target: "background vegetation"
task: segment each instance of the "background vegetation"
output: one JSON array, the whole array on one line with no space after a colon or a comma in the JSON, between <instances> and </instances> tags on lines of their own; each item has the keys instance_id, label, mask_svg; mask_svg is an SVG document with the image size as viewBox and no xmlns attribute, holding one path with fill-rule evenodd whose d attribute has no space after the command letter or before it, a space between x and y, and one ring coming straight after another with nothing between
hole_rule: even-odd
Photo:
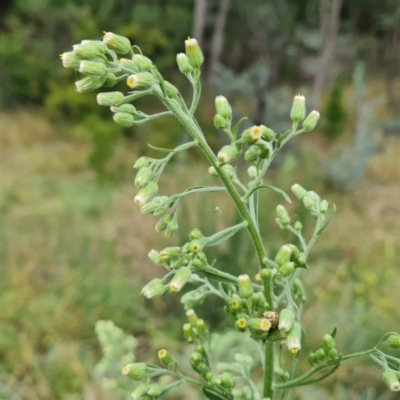
<instances>
[{"instance_id":1,"label":"background vegetation","mask_svg":"<svg viewBox=\"0 0 400 400\"><path fill-rule=\"evenodd\" d=\"M232 101L236 117L248 115L251 123L264 123L278 130L286 130L288 111L293 95L300 91L308 98L308 105L323 110L319 132L298 139L279 160L271 180L288 189L294 181L318 191L339 207L337 216L316 247L312 260L313 271L307 274L308 308L305 318L311 344L338 323L338 349L356 350L367 346L387 330L399 330L400 203L399 199L400 161L399 6L395 0L285 0L215 1L163 0L141 1L7 0L0 7L0 400L115 399L115 395L104 390L94 369L101 356L93 325L100 319L109 319L139 340L135 357L152 361L159 347L168 347L181 355L181 324L184 316L177 296L152 302L142 300L139 295L142 284L159 273L147 258L147 251L165 246L165 238L155 233L152 217L143 217L131 201L134 193L132 164L139 154L155 155L146 143L169 147L187 139L184 130L169 118L141 127L122 129L112 122L109 111L96 106L95 94L76 94L73 83L78 78L62 67L57 55L82 39L102 37L102 31L113 31L127 36L152 58L166 77L179 85L186 96L188 88L175 67L175 54L183 49L183 39L192 34L201 42L208 61L204 69L204 95L198 116L217 151L225 141L212 126L214 94L224 94ZM390 399L376 368L367 363L344 366L323 386L296 392L297 399ZM191 198L181 215L182 237L196 225L209 234L236 217L233 205L222 195ZM193 184L213 181L195 152L175 161L161 189L168 194ZM252 271L252 251L245 235L238 235L232 245L218 247L214 254L223 269ZM269 193L263 193L265 239L272 254L285 240L285 232L275 232L274 209L280 199ZM225 329L224 317L212 299L198 312L220 333ZM153 111L161 106L146 99L138 106ZM194 394L182 391L174 398L194 398ZM247 170L243 160L236 165L241 174ZM302 210L294 203L291 211L301 216Z\"/></svg>"}]
</instances>

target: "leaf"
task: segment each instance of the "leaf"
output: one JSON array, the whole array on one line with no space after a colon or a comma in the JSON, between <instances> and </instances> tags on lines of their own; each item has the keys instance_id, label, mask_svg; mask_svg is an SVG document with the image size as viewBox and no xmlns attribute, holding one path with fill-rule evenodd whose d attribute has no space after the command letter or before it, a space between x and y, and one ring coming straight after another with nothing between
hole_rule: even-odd
<instances>
[{"instance_id":1,"label":"leaf","mask_svg":"<svg viewBox=\"0 0 400 400\"><path fill-rule=\"evenodd\" d=\"M237 283L234 279L230 279L219 275L211 270L206 270L202 269L204 270L198 271L200 272L207 278L211 280L217 281L219 282L232 284L233 283Z\"/></svg>"},{"instance_id":2,"label":"leaf","mask_svg":"<svg viewBox=\"0 0 400 400\"><path fill-rule=\"evenodd\" d=\"M287 193L285 193L282 189L269 185L261 185L251 190L251 192L247 195L248 197L250 196L256 191L262 188L269 188L280 194L284 197L287 202L292 203L292 202L290 198Z\"/></svg>"},{"instance_id":3,"label":"leaf","mask_svg":"<svg viewBox=\"0 0 400 400\"><path fill-rule=\"evenodd\" d=\"M148 144L149 147L154 150L166 153L170 153L175 151L175 149L167 149L154 146L150 144Z\"/></svg>"},{"instance_id":4,"label":"leaf","mask_svg":"<svg viewBox=\"0 0 400 400\"><path fill-rule=\"evenodd\" d=\"M331 334L332 338L336 338L335 337L337 333L337 327L335 326Z\"/></svg>"},{"instance_id":5,"label":"leaf","mask_svg":"<svg viewBox=\"0 0 400 400\"><path fill-rule=\"evenodd\" d=\"M202 391L207 398L211 400L230 400L226 397L220 394L215 392L210 389L203 387Z\"/></svg>"},{"instance_id":6,"label":"leaf","mask_svg":"<svg viewBox=\"0 0 400 400\"><path fill-rule=\"evenodd\" d=\"M236 138L237 134L237 132L239 128L244 121L248 119L247 117L242 117L235 125L232 131L233 137Z\"/></svg>"},{"instance_id":7,"label":"leaf","mask_svg":"<svg viewBox=\"0 0 400 400\"><path fill-rule=\"evenodd\" d=\"M241 223L236 225L219 232L209 237L203 239L203 242L205 246L215 246L228 239L231 237L240 230L247 226L247 223Z\"/></svg>"},{"instance_id":8,"label":"leaf","mask_svg":"<svg viewBox=\"0 0 400 400\"><path fill-rule=\"evenodd\" d=\"M289 136L292 131L290 128L289 130L280 135L279 139L278 137L277 145L276 145L278 150L281 146L282 142L285 138Z\"/></svg>"},{"instance_id":9,"label":"leaf","mask_svg":"<svg viewBox=\"0 0 400 400\"><path fill-rule=\"evenodd\" d=\"M316 236L318 236L324 231L331 221L336 213L337 209L335 204L331 204L333 205L330 205L329 210L331 210L331 211L328 218L323 226L316 234Z\"/></svg>"}]
</instances>

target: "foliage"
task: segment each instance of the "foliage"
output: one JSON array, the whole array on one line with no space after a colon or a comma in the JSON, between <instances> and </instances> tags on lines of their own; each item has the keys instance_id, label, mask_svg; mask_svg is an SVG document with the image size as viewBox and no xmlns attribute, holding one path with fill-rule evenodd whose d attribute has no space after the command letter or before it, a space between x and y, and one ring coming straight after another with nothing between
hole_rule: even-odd
<instances>
[{"instance_id":1,"label":"foliage","mask_svg":"<svg viewBox=\"0 0 400 400\"><path fill-rule=\"evenodd\" d=\"M400 335L394 331L384 334L372 348L345 355L337 350L335 339L338 329L326 330L321 342L312 342L308 360L311 367L302 374L296 373L305 339L305 333L302 326L302 316L306 298L305 287L299 278L301 272L310 268L308 257L317 239L325 230L336 212L336 207L313 191L296 184L291 187L293 193L315 220L314 229L310 237L303 234L303 225L300 220L293 220L285 206L281 204L276 207L278 227L293 234L296 242L282 245L273 259L266 251L259 225L259 193L262 188L279 193L286 202L291 203L291 199L281 188L264 184L263 178L276 155L288 141L301 134L314 130L320 115L315 110L306 115L305 98L301 95L295 96L290 112L291 128L279 135L264 124L242 130L239 140L238 135L243 119L232 125L232 108L225 97L217 96L215 100L216 113L214 119L215 127L226 133L230 144L222 147L216 156L210 147L194 115L198 105L201 91L200 69L205 59L195 39L185 40L186 52L177 55L178 67L193 87L192 105L187 105L177 88L163 78L156 66L123 36L108 31L101 41L85 41L73 47L73 51L62 55L63 66L78 70L86 76L75 83L78 91L84 93L125 81L132 90L125 94L119 91L99 93L96 100L100 105L110 107L115 122L125 128L166 116L174 115L193 139L172 149L152 147L165 155L160 158L140 157L133 166L138 169L134 185L139 189L134 201L140 206L142 214L152 214L160 218L156 225L156 231L164 231L167 238L173 236L179 229L177 210L184 199L200 193L227 193L234 203L240 216L240 222L206 237L197 227L189 232L188 241L181 246L169 246L159 252L153 249L148 256L155 265L164 267L167 273L161 278L155 278L142 288L142 293L147 299L181 291L189 283L196 287L181 297L189 321L183 325L183 333L187 342L197 345L188 360L197 377L193 379L165 348L158 351L159 365L142 362L127 364L122 370L123 374L136 381L143 381L132 393L133 399L149 399L161 397L183 383L189 383L199 388L207 399L272 399L275 391L280 391L283 399L287 399L292 388L317 383L333 374L342 363L355 358L368 357L382 368L384 381L391 391L400 391L398 372L400 360L387 352L387 348L400 349ZM193 308L211 296L218 296L225 304L224 308L232 327L253 341L260 354L260 366L254 365L252 358L239 357L222 367L215 368L212 359L212 337L203 319L199 318ZM210 164L209 174L220 179L222 186L197 185L169 196L158 196L160 175L174 156L197 146ZM258 260L258 271L254 282L248 274L235 275L216 267L216 261L209 261L205 249L227 241L240 231L247 229ZM168 110L152 114L145 114L130 103L147 95L156 96ZM247 183L240 180L232 163L240 157L246 145L245 159L249 164ZM175 378L167 383L158 377L165 375Z\"/></svg>"}]
</instances>

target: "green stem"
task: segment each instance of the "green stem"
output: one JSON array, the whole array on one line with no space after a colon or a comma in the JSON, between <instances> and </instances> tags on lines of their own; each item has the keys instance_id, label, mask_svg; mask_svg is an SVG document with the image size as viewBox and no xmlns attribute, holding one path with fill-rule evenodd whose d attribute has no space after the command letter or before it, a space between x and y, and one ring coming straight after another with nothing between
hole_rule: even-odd
<instances>
[{"instance_id":1,"label":"green stem","mask_svg":"<svg viewBox=\"0 0 400 400\"><path fill-rule=\"evenodd\" d=\"M243 220L247 222L247 228L258 256L259 262L261 268L266 268L268 258L258 230L245 204L242 200L233 183L219 166L218 160L206 141L203 134L194 118L186 114L178 104L172 99L163 97L161 93L154 92L161 99L167 108L174 113L176 117L190 134L194 140L198 142L200 148L216 171L233 200ZM264 389L264 397L272 399L273 393L272 389L273 375L273 359L274 355L273 348L270 344L266 344L265 349ZM265 297L271 311L274 309L274 302L272 279L265 285Z\"/></svg>"}]
</instances>

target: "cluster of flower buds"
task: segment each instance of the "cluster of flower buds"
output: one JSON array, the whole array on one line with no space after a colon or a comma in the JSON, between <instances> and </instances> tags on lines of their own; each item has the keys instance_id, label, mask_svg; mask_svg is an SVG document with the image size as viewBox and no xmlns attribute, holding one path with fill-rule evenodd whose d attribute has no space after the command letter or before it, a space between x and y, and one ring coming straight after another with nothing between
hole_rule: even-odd
<instances>
[{"instance_id":1,"label":"cluster of flower buds","mask_svg":"<svg viewBox=\"0 0 400 400\"><path fill-rule=\"evenodd\" d=\"M307 132L313 130L316 126L318 122L320 115L318 111L311 111L306 118L306 114L305 97L301 95L294 96L293 104L291 109L290 116L291 120L296 123L303 121L302 126L304 131Z\"/></svg>"},{"instance_id":2,"label":"cluster of flower buds","mask_svg":"<svg viewBox=\"0 0 400 400\"><path fill-rule=\"evenodd\" d=\"M204 61L204 57L196 39L188 38L185 42L185 47L186 53L179 53L177 56L177 64L180 72L186 75L190 74L194 69L198 70Z\"/></svg>"},{"instance_id":3,"label":"cluster of flower buds","mask_svg":"<svg viewBox=\"0 0 400 400\"><path fill-rule=\"evenodd\" d=\"M217 96L215 100L216 114L214 117L214 126L218 129L224 130L229 129L231 125L232 115L232 109L228 101L225 97L220 95L221 96Z\"/></svg>"},{"instance_id":4,"label":"cluster of flower buds","mask_svg":"<svg viewBox=\"0 0 400 400\"><path fill-rule=\"evenodd\" d=\"M327 358L332 359L338 359L340 356L337 350L334 338L330 334L325 334L323 338L323 342L319 349L314 352L310 352L308 358L310 364L314 366L322 361Z\"/></svg>"},{"instance_id":5,"label":"cluster of flower buds","mask_svg":"<svg viewBox=\"0 0 400 400\"><path fill-rule=\"evenodd\" d=\"M329 209L330 205L327 200L321 200L320 196L316 192L312 191L308 191L298 184L294 184L291 188L292 192L294 193L298 200L302 201L305 208L311 211L311 214L315 217L322 214L323 215L327 213Z\"/></svg>"},{"instance_id":6,"label":"cluster of flower buds","mask_svg":"<svg viewBox=\"0 0 400 400\"><path fill-rule=\"evenodd\" d=\"M278 269L275 273L274 278L278 281L284 278L291 276L292 272L297 268L308 268L306 262L306 257L304 253L299 251L299 250L295 245L291 244L286 244L281 247L276 255L275 260L276 264L278 265Z\"/></svg>"},{"instance_id":7,"label":"cluster of flower buds","mask_svg":"<svg viewBox=\"0 0 400 400\"><path fill-rule=\"evenodd\" d=\"M258 126L254 126L243 131L240 141L245 144L250 145L249 149L245 153L245 159L249 162L254 164L258 164L260 160L266 159L271 155L273 151L273 147L271 142L275 139L275 135L274 131L263 125Z\"/></svg>"}]
</instances>

